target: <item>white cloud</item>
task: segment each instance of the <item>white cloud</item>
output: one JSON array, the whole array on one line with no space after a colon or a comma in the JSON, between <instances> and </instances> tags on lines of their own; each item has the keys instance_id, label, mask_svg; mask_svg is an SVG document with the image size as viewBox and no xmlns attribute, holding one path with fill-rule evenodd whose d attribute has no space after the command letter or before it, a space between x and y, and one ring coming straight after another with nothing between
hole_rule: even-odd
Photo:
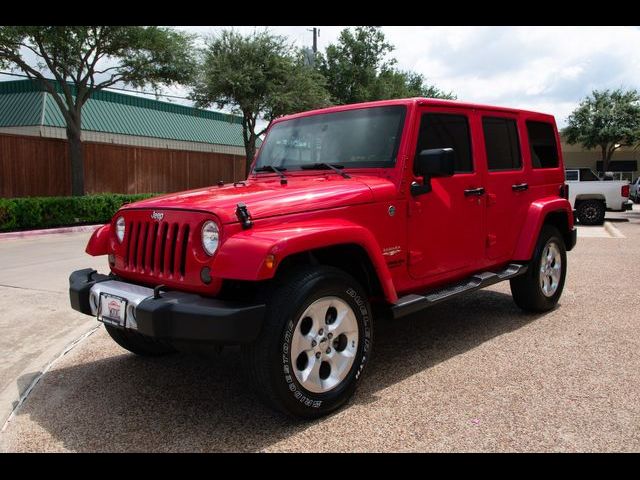
<instances>
[{"instance_id":1,"label":"white cloud","mask_svg":"<svg viewBox=\"0 0 640 480\"><path fill-rule=\"evenodd\" d=\"M394 55L400 68L420 72L432 83L444 90L456 92L458 100L543 111L554 115L561 126L565 123L567 116L580 100L594 89L625 87L640 89L640 55L637 50L640 43L640 29L636 27L414 27L389 26L382 28L387 38L395 47ZM267 28L277 34L284 35L299 46L310 46L312 42L311 26L240 26L232 28L244 33ZM343 26L320 26L319 49L323 50L328 44L336 41ZM200 34L209 35L231 27L211 26L190 26L177 28ZM186 89L172 88L164 92L184 96Z\"/></svg>"},{"instance_id":2,"label":"white cloud","mask_svg":"<svg viewBox=\"0 0 640 480\"><path fill-rule=\"evenodd\" d=\"M457 94L459 100L544 111L555 115L559 124L563 125L568 115L581 99L595 89L624 87L629 88L640 88L640 55L636 52L640 41L640 30L636 27L449 27L411 27L389 26L383 28L387 38L396 48L393 54L397 59L399 68L420 72L432 83L445 90L451 90ZM268 27L275 33L285 35L299 45L311 46L312 35L307 26L291 27ZM342 26L320 27L319 49L323 49L330 43L336 41ZM214 32L223 27L183 27L191 31ZM256 27L235 27L241 32L250 32Z\"/></svg>"}]
</instances>

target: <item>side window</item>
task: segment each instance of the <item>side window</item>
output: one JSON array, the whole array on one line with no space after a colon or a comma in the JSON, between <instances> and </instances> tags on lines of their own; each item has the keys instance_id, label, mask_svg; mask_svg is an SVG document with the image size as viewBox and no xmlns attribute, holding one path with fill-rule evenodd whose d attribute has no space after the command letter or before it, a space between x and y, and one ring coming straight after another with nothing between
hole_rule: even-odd
<instances>
[{"instance_id":1,"label":"side window","mask_svg":"<svg viewBox=\"0 0 640 480\"><path fill-rule=\"evenodd\" d=\"M427 113L422 115L418 140L417 145L416 154L425 149L450 148L454 149L455 159L455 173L467 173L473 171L470 135L468 119L465 115L444 114L434 113Z\"/></svg>"},{"instance_id":2,"label":"side window","mask_svg":"<svg viewBox=\"0 0 640 480\"><path fill-rule=\"evenodd\" d=\"M566 181L578 181L579 179L579 171L577 170L567 170L566 173L565 177Z\"/></svg>"},{"instance_id":3,"label":"side window","mask_svg":"<svg viewBox=\"0 0 640 480\"><path fill-rule=\"evenodd\" d=\"M552 125L546 122L530 121L526 122L532 162L532 168L555 168L559 166L558 151L554 129Z\"/></svg>"},{"instance_id":4,"label":"side window","mask_svg":"<svg viewBox=\"0 0 640 480\"><path fill-rule=\"evenodd\" d=\"M581 175L581 181L597 181L600 179L589 169L580 169Z\"/></svg>"},{"instance_id":5,"label":"side window","mask_svg":"<svg viewBox=\"0 0 640 480\"><path fill-rule=\"evenodd\" d=\"M488 166L489 171L521 169L522 164L516 121L511 119L494 117L483 117L483 126Z\"/></svg>"}]
</instances>

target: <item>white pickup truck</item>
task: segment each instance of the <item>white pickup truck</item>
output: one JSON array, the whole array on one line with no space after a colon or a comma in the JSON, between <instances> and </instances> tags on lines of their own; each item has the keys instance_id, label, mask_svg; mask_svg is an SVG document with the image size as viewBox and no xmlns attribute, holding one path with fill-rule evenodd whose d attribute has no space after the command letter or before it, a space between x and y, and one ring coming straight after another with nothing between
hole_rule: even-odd
<instances>
[{"instance_id":1,"label":"white pickup truck","mask_svg":"<svg viewBox=\"0 0 640 480\"><path fill-rule=\"evenodd\" d=\"M575 211L575 215L581 224L588 225L600 225L604 223L605 211L619 211L630 210L633 204L629 200L629 181L606 180L600 179L590 168L577 168L565 170L565 182L568 186L569 192L569 200Z\"/></svg>"}]
</instances>

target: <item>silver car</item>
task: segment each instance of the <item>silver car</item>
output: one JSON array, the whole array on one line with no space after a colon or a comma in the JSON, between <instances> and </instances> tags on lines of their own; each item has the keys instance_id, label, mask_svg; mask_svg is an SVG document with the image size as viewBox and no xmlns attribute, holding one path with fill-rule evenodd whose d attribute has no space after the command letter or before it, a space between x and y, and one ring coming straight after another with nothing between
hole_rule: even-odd
<instances>
[{"instance_id":1,"label":"silver car","mask_svg":"<svg viewBox=\"0 0 640 480\"><path fill-rule=\"evenodd\" d=\"M631 199L636 203L640 203L640 176L637 178L631 183L630 188L630 199Z\"/></svg>"}]
</instances>

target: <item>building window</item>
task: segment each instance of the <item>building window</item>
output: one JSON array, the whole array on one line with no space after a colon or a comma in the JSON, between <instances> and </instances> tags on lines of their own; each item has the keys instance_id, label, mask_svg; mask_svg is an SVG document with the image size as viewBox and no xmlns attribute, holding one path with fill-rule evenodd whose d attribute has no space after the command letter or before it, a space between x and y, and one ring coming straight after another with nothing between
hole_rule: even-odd
<instances>
[{"instance_id":1,"label":"building window","mask_svg":"<svg viewBox=\"0 0 640 480\"><path fill-rule=\"evenodd\" d=\"M530 121L526 122L527 127L532 163L533 168L557 168L559 164L558 152L555 133L553 126L547 122Z\"/></svg>"},{"instance_id":2,"label":"building window","mask_svg":"<svg viewBox=\"0 0 640 480\"><path fill-rule=\"evenodd\" d=\"M473 171L473 167L471 151L471 144L468 119L463 115L428 113L422 116L418 140L417 145L416 154L426 149L453 148L455 159L455 167L454 169L456 173L469 173Z\"/></svg>"},{"instance_id":3,"label":"building window","mask_svg":"<svg viewBox=\"0 0 640 480\"><path fill-rule=\"evenodd\" d=\"M483 117L483 127L488 167L489 171L512 170L520 169L522 165L519 141L516 121L511 119L492 117Z\"/></svg>"}]
</instances>

